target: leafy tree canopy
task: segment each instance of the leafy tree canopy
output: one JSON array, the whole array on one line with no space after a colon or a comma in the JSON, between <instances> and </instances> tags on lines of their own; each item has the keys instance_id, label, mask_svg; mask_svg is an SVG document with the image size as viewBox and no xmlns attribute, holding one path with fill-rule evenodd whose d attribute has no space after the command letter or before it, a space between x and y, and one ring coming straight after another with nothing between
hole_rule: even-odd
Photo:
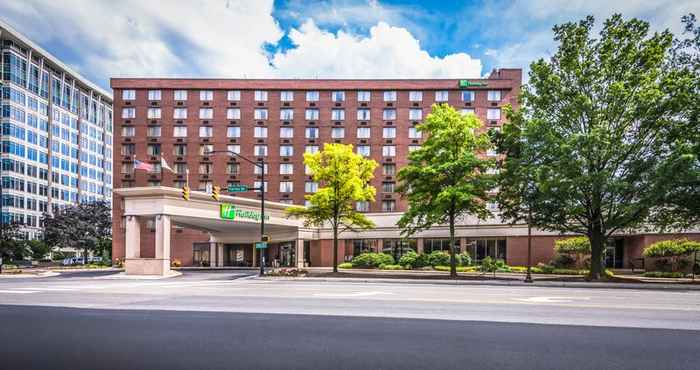
<instances>
[{"instance_id":1,"label":"leafy tree canopy","mask_svg":"<svg viewBox=\"0 0 700 370\"><path fill-rule=\"evenodd\" d=\"M95 250L101 247L104 240L111 238L111 210L108 202L97 201L83 203L62 208L51 214L44 214L43 218L44 226L44 239L50 247L70 247L84 250L86 259L88 250Z\"/></svg>"}]
</instances>

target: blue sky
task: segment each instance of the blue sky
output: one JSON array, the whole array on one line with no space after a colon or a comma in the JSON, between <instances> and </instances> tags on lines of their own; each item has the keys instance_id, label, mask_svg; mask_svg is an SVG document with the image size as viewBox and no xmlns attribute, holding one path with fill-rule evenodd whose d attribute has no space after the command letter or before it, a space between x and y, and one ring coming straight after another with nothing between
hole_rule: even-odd
<instances>
[{"instance_id":1,"label":"blue sky","mask_svg":"<svg viewBox=\"0 0 700 370\"><path fill-rule=\"evenodd\" d=\"M164 0L60 0L6 0L0 3L0 17L91 80L107 89L109 77L135 76L251 78L255 77L322 78L409 78L413 77L458 78L485 76L494 67L526 67L535 59L549 56L556 48L551 31L554 24L578 20L591 13L600 22L615 12L649 21L655 31L669 28L677 33L681 29L680 16L689 12L700 14L700 2L693 0L628 0L428 1L333 0L329 1L213 0L168 1Z\"/></svg>"}]
</instances>

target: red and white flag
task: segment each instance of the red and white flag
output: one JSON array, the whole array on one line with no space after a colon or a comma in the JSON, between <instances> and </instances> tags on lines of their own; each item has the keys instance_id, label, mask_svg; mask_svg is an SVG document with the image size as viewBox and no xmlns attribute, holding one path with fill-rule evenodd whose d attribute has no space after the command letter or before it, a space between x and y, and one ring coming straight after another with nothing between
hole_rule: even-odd
<instances>
[{"instance_id":1,"label":"red and white flag","mask_svg":"<svg viewBox=\"0 0 700 370\"><path fill-rule=\"evenodd\" d=\"M171 173L175 173L175 171L171 168L163 157L161 157L161 168L170 171Z\"/></svg>"},{"instance_id":2,"label":"red and white flag","mask_svg":"<svg viewBox=\"0 0 700 370\"><path fill-rule=\"evenodd\" d=\"M138 160L134 160L134 170L140 170L153 171L154 167L152 164L144 162Z\"/></svg>"}]
</instances>

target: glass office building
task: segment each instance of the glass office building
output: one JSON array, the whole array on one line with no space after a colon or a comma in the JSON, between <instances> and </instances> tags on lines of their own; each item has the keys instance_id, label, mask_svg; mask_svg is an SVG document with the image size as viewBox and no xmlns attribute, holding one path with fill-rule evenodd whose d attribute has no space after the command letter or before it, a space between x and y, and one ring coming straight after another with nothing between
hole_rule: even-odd
<instances>
[{"instance_id":1,"label":"glass office building","mask_svg":"<svg viewBox=\"0 0 700 370\"><path fill-rule=\"evenodd\" d=\"M87 80L6 24L0 22L0 55L2 59L0 75L1 142L0 167L2 194L2 223L21 223L29 238L37 238L41 233L41 217L43 212L49 212L59 207L84 201L106 200L112 202L112 95Z\"/></svg>"}]
</instances>

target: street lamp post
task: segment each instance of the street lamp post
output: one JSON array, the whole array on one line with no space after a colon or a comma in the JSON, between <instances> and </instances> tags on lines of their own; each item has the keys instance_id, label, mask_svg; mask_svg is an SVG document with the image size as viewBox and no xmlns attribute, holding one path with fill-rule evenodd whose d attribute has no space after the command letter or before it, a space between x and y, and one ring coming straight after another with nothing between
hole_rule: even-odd
<instances>
[{"instance_id":1,"label":"street lamp post","mask_svg":"<svg viewBox=\"0 0 700 370\"><path fill-rule=\"evenodd\" d=\"M216 150L204 153L207 155L221 153L226 153L231 154L239 158L252 164L257 167L261 169L261 184L259 188L261 194L261 211L260 234L260 241L264 243L265 227L265 161L254 161L247 158L235 152L227 150ZM263 276L265 271L265 260L263 251L261 249L260 254L260 276Z\"/></svg>"}]
</instances>

